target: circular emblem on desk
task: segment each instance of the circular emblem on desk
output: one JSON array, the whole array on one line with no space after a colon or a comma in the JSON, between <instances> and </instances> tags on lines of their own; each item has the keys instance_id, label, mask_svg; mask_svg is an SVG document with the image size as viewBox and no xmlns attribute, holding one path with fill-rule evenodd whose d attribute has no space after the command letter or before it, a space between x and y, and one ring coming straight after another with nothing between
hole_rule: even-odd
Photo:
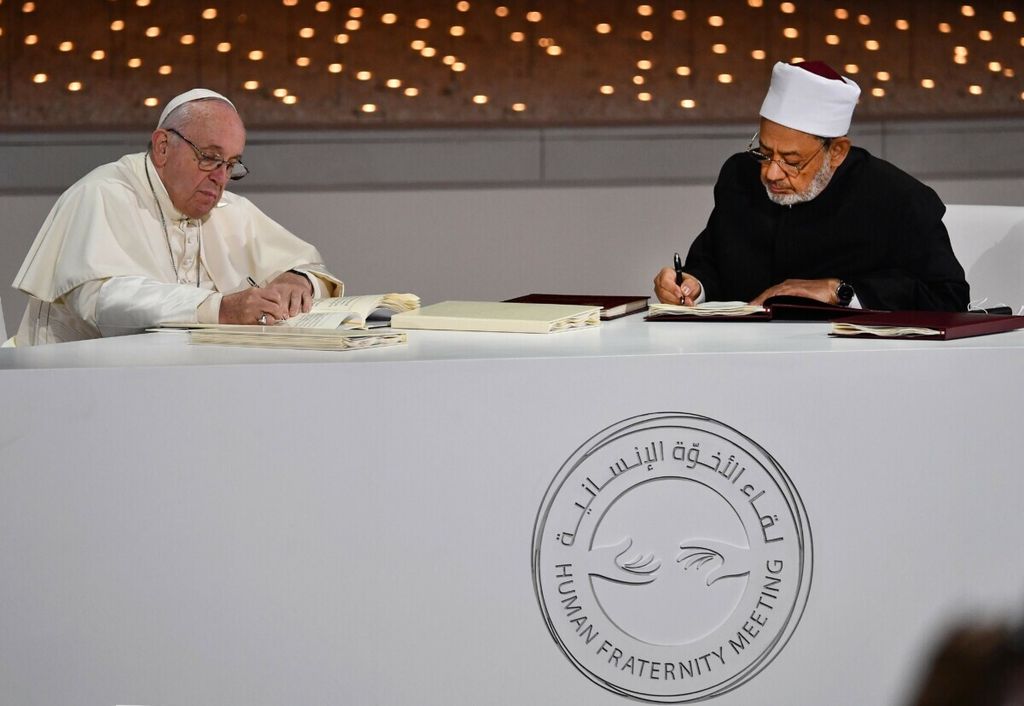
<instances>
[{"instance_id":1,"label":"circular emblem on desk","mask_svg":"<svg viewBox=\"0 0 1024 706\"><path fill-rule=\"evenodd\" d=\"M551 635L571 662L588 678L610 691L650 702L687 703L720 696L754 678L780 652L797 626L808 596L812 571L811 530L800 498L784 470L765 449L736 430L714 419L686 413L655 413L623 420L587 440L563 465L549 487L535 523L533 543L533 578L540 607Z\"/></svg>"}]
</instances>

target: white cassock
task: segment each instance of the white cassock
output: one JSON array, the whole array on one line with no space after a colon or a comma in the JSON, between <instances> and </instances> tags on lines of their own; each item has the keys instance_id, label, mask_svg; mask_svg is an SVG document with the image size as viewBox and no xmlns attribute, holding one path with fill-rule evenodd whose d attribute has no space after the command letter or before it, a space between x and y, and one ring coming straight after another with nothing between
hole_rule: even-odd
<instances>
[{"instance_id":1,"label":"white cassock","mask_svg":"<svg viewBox=\"0 0 1024 706\"><path fill-rule=\"evenodd\" d=\"M176 322L218 323L221 296L249 288L249 277L263 287L284 271L296 270L309 276L316 296L340 296L344 285L322 266L319 252L261 212L247 198L225 191L219 204L202 218L192 220L176 209L146 153L136 153L97 168L70 187L56 202L39 232L13 284L31 298L15 340L18 346L136 333L156 324ZM161 208L167 228L161 223Z\"/></svg>"}]
</instances>

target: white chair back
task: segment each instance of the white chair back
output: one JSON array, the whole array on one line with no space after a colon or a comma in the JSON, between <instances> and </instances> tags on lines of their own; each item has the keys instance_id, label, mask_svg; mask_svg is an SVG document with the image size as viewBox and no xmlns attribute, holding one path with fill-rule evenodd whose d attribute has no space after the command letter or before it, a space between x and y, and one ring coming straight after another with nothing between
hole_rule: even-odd
<instances>
[{"instance_id":1,"label":"white chair back","mask_svg":"<svg viewBox=\"0 0 1024 706\"><path fill-rule=\"evenodd\" d=\"M971 289L971 301L981 308L990 308L1003 305L1012 307L1014 313L1020 313L1024 302L1024 206L948 205L943 221L949 233L954 252L963 266Z\"/></svg>"}]
</instances>

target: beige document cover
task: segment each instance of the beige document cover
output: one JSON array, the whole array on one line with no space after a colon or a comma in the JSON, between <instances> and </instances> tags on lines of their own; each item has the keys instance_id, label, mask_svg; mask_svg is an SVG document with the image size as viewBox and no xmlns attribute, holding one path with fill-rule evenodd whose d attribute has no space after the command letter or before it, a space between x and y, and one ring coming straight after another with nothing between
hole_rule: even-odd
<instances>
[{"instance_id":1,"label":"beige document cover","mask_svg":"<svg viewBox=\"0 0 1024 706\"><path fill-rule=\"evenodd\" d=\"M391 319L391 328L532 333L549 333L584 328L591 328L600 325L600 307L592 306L474 301L445 301L415 310L396 314Z\"/></svg>"}]
</instances>

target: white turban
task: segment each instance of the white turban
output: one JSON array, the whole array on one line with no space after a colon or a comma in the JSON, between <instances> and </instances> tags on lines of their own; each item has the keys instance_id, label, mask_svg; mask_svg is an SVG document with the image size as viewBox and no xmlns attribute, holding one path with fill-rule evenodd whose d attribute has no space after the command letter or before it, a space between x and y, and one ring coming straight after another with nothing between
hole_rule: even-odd
<instances>
[{"instance_id":1,"label":"white turban","mask_svg":"<svg viewBox=\"0 0 1024 706\"><path fill-rule=\"evenodd\" d=\"M860 87L849 78L840 75L823 62L809 62L793 65L778 61L773 68L770 86L760 111L761 117L784 126L820 137L839 137L847 134L860 93Z\"/></svg>"},{"instance_id":2,"label":"white turban","mask_svg":"<svg viewBox=\"0 0 1024 706\"><path fill-rule=\"evenodd\" d=\"M167 117L177 108L187 103L198 100L213 99L224 101L234 109L234 105L229 99L222 95L209 89L201 88L194 88L171 99L165 107L160 116L157 126L158 129L163 125Z\"/></svg>"}]
</instances>

